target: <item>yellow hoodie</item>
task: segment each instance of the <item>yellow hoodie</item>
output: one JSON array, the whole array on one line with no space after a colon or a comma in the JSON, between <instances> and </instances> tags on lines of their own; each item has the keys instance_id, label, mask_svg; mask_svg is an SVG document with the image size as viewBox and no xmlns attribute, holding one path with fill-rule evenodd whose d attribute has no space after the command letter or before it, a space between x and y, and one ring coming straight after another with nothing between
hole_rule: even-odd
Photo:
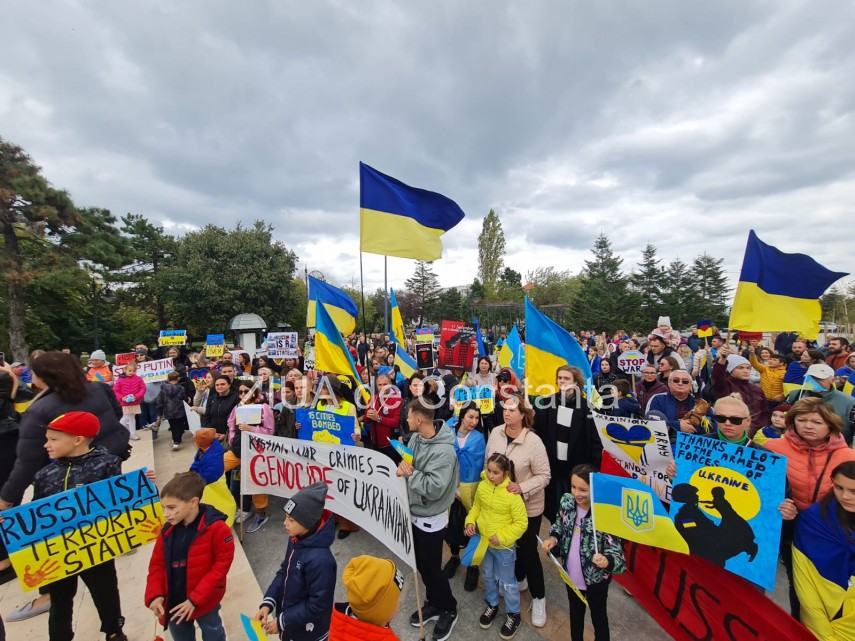
<instances>
[{"instance_id":1,"label":"yellow hoodie","mask_svg":"<svg viewBox=\"0 0 855 641\"><path fill-rule=\"evenodd\" d=\"M528 527L528 518L523 500L520 495L508 492L507 487L511 480L508 476L498 485L493 485L487 478L485 470L481 474L482 479L478 485L475 495L474 503L465 520L466 525L475 524L478 532L482 537L489 539L493 534L497 535L500 545L496 546L490 543L490 547L497 548L512 548Z\"/></svg>"},{"instance_id":2,"label":"yellow hoodie","mask_svg":"<svg viewBox=\"0 0 855 641\"><path fill-rule=\"evenodd\" d=\"M782 365L775 367L770 367L763 364L757 358L755 354L750 354L750 363L760 374L760 385L767 400L783 400L784 396L783 384L783 380L787 370L787 365Z\"/></svg>"}]
</instances>

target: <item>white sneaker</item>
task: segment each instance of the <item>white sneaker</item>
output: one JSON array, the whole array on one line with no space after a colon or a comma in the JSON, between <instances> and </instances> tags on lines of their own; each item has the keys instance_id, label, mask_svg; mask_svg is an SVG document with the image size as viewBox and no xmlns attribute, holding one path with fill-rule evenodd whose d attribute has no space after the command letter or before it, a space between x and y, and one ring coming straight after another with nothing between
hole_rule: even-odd
<instances>
[{"instance_id":1,"label":"white sneaker","mask_svg":"<svg viewBox=\"0 0 855 641\"><path fill-rule=\"evenodd\" d=\"M139 441L140 439L140 437L135 433L130 435L130 439L135 441Z\"/></svg>"},{"instance_id":2,"label":"white sneaker","mask_svg":"<svg viewBox=\"0 0 855 641\"><path fill-rule=\"evenodd\" d=\"M174 443L172 446L172 451L176 451L180 449L181 445L180 444Z\"/></svg>"},{"instance_id":3,"label":"white sneaker","mask_svg":"<svg viewBox=\"0 0 855 641\"><path fill-rule=\"evenodd\" d=\"M249 519L252 513L251 511L241 511L239 508L236 513L234 523L239 524Z\"/></svg>"},{"instance_id":4,"label":"white sneaker","mask_svg":"<svg viewBox=\"0 0 855 641\"><path fill-rule=\"evenodd\" d=\"M533 598L531 606L532 611L531 620L531 624L536 627L544 627L547 620L545 598Z\"/></svg>"},{"instance_id":5,"label":"white sneaker","mask_svg":"<svg viewBox=\"0 0 855 641\"><path fill-rule=\"evenodd\" d=\"M528 585L527 578L525 578L520 581L518 581L518 585L519 591L520 593L528 590Z\"/></svg>"}]
</instances>

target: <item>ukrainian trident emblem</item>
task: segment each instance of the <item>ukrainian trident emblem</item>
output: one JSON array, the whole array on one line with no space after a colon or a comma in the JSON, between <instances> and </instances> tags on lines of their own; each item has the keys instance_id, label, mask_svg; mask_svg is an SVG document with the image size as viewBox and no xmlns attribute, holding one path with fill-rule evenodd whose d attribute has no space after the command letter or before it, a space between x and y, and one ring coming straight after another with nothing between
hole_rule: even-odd
<instances>
[{"instance_id":1,"label":"ukrainian trident emblem","mask_svg":"<svg viewBox=\"0 0 855 641\"><path fill-rule=\"evenodd\" d=\"M622 502L621 517L625 524L637 531L645 531L653 528L653 506L651 494L649 493L627 488L622 488Z\"/></svg>"}]
</instances>

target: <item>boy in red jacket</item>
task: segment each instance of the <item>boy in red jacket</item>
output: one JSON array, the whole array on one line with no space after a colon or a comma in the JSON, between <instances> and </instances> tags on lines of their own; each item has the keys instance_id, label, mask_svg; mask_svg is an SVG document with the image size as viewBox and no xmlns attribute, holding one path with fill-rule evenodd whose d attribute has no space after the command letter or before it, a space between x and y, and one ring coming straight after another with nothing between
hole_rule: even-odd
<instances>
[{"instance_id":1,"label":"boy in red jacket","mask_svg":"<svg viewBox=\"0 0 855 641\"><path fill-rule=\"evenodd\" d=\"M202 632L202 641L225 641L226 635L219 613L219 605L225 593L226 577L234 557L234 545L232 532L225 522L226 516L211 506L199 503L206 484L204 479L193 471L177 475L165 485L161 492L161 503L166 524L156 543L150 562L144 602L169 629L174 641L195 641L194 621Z\"/></svg>"}]
</instances>

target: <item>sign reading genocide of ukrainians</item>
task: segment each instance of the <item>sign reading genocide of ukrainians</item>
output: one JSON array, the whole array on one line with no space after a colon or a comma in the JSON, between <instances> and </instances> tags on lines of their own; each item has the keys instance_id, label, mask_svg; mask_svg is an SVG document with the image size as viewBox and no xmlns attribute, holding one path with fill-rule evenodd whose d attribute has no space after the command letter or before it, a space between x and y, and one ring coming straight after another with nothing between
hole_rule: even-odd
<instances>
[{"instance_id":1,"label":"sign reading genocide of ukrainians","mask_svg":"<svg viewBox=\"0 0 855 641\"><path fill-rule=\"evenodd\" d=\"M186 330L162 330L159 335L158 344L160 346L180 346L186 344Z\"/></svg>"},{"instance_id":2,"label":"sign reading genocide of ukrainians","mask_svg":"<svg viewBox=\"0 0 855 641\"><path fill-rule=\"evenodd\" d=\"M672 491L671 516L677 529L686 541L690 552L769 590L774 589L782 522L778 507L785 497L786 457L762 450L737 445L716 439L682 433L677 434L675 457L677 474Z\"/></svg>"},{"instance_id":3,"label":"sign reading genocide of ukrainians","mask_svg":"<svg viewBox=\"0 0 855 641\"><path fill-rule=\"evenodd\" d=\"M296 423L301 424L298 433L298 439L345 445L356 445L353 436L355 429L355 418L351 416L344 416L335 413L301 408L295 410Z\"/></svg>"},{"instance_id":4,"label":"sign reading genocide of ukrainians","mask_svg":"<svg viewBox=\"0 0 855 641\"><path fill-rule=\"evenodd\" d=\"M406 484L404 479L396 476L396 467L387 456L375 450L242 432L242 459L241 492L245 494L271 494L287 498L316 481L328 484L326 508L336 514L352 521L367 531L414 570L415 561Z\"/></svg>"},{"instance_id":5,"label":"sign reading genocide of ukrainians","mask_svg":"<svg viewBox=\"0 0 855 641\"><path fill-rule=\"evenodd\" d=\"M162 381L166 381L168 374L174 370L173 358L166 358L158 360L139 362L136 374L141 377L146 384ZM113 366L112 371L113 371L114 379L124 372L124 366Z\"/></svg>"},{"instance_id":6,"label":"sign reading genocide of ukrainians","mask_svg":"<svg viewBox=\"0 0 855 641\"><path fill-rule=\"evenodd\" d=\"M32 590L80 572L155 541L163 525L163 516L157 488L145 475L145 470L142 469L70 490L3 511L0 533L24 590Z\"/></svg>"},{"instance_id":7,"label":"sign reading genocide of ukrainians","mask_svg":"<svg viewBox=\"0 0 855 641\"><path fill-rule=\"evenodd\" d=\"M637 479L650 486L663 501L670 502L671 482L665 472L672 458L667 425L662 421L650 421L606 416L595 412L594 417L597 433L606 452L612 456L627 473L629 477Z\"/></svg>"}]
</instances>

